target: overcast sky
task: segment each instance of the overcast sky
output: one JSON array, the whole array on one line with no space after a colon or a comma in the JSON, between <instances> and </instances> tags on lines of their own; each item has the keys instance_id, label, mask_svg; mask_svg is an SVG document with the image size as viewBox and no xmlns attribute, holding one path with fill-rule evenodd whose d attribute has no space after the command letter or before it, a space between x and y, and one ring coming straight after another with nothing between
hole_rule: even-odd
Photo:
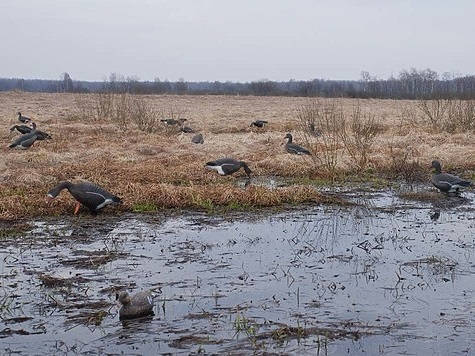
<instances>
[{"instance_id":1,"label":"overcast sky","mask_svg":"<svg viewBox=\"0 0 475 356\"><path fill-rule=\"evenodd\" d=\"M188 81L213 80L249 81L263 79L279 80L324 78L329 79L359 79L362 69L383 78L409 67L428 68L441 72L475 73L475 0L321 0L169 0L0 0L0 77L13 77L58 79L62 72L68 72L73 79L102 80L112 72L120 73L126 76L137 76L142 80L164 79L175 80L182 78Z\"/></svg>"}]
</instances>

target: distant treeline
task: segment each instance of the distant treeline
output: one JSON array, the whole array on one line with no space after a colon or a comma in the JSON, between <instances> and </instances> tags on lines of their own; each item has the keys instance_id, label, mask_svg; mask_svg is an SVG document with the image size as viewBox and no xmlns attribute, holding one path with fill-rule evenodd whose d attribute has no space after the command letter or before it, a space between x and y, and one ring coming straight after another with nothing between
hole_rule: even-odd
<instances>
[{"instance_id":1,"label":"distant treeline","mask_svg":"<svg viewBox=\"0 0 475 356\"><path fill-rule=\"evenodd\" d=\"M182 79L176 82L162 81L157 78L153 81L140 81L136 78L125 78L116 74L111 74L108 80L102 82L80 81L73 81L68 73L63 73L61 80L22 79L0 79L0 91L19 90L33 92L66 92L79 93L112 92L118 93L125 92L136 94L149 94L238 95L277 96L332 97L401 99L444 98L475 99L475 76L457 76L445 73L441 76L436 72L429 69L423 70L410 69L402 71L398 76L387 79L380 79L373 77L367 72L361 72L361 80L333 80L317 79L305 81L290 80L283 82L264 80L243 83L237 82L188 82Z\"/></svg>"}]
</instances>

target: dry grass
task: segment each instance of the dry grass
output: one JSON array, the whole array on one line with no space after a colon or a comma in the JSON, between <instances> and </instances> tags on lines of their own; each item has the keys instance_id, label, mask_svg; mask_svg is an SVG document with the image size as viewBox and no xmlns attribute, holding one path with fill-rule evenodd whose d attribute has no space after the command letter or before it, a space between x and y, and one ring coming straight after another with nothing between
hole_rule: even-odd
<instances>
[{"instance_id":1,"label":"dry grass","mask_svg":"<svg viewBox=\"0 0 475 356\"><path fill-rule=\"evenodd\" d=\"M242 189L234 185L235 177L221 177L203 168L207 161L226 156L246 160L256 176L276 175L286 177L325 178L327 174L321 164L324 149L318 137L307 137L319 164L314 164L311 158L287 154L284 149L286 131L294 134L295 142L303 144L305 135L300 128L296 111L309 103L307 98L218 96L177 96L169 95L143 96L142 118L149 112L165 113L178 111L187 120L186 124L204 135L205 143L201 145L192 145L190 135L152 128L142 131L134 121L118 122L109 116L99 121L94 110L78 112L77 106L96 108L98 100L102 102L103 110L107 111L107 99L91 95L7 92L0 94L1 155L0 160L0 218L15 218L27 216L72 213L73 199L64 193L50 207L42 201L46 191L60 180L86 179L97 183L123 198L125 204L117 209L131 210L138 204L151 203L157 208L176 207L208 208L212 206L265 206L312 201L320 202L327 199L308 187L300 186L274 189L252 186ZM446 167L461 172L475 168L475 137L473 132L435 132L422 123L409 121L407 113L417 112L417 102L384 100L360 100L361 110L371 114L380 129L365 153L365 165L390 177L410 176L415 163L422 168L423 178L429 175L429 165L433 158L440 159ZM37 142L27 151L14 151L7 148L14 136L7 129L15 123L17 110L36 119L40 129L52 134L54 140ZM342 143L336 146L338 159L334 169L341 175L355 174L359 171ZM355 106L355 100L339 99L337 104L349 118ZM257 118L270 121L265 130L251 129L248 124Z\"/></svg>"}]
</instances>

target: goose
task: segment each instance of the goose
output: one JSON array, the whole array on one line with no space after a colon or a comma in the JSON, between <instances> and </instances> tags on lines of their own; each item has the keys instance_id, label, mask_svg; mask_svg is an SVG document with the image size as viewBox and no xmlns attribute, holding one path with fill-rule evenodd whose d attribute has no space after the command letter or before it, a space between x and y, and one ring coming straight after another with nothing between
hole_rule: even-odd
<instances>
[{"instance_id":1,"label":"goose","mask_svg":"<svg viewBox=\"0 0 475 356\"><path fill-rule=\"evenodd\" d=\"M178 120L171 118L167 119L162 119L159 121L166 123L168 125L172 125L183 124L188 119L178 119Z\"/></svg>"},{"instance_id":2,"label":"goose","mask_svg":"<svg viewBox=\"0 0 475 356\"><path fill-rule=\"evenodd\" d=\"M192 140L192 143L198 144L202 144L204 143L204 139L202 134L200 133L198 134L197 134L193 136L191 142Z\"/></svg>"},{"instance_id":3,"label":"goose","mask_svg":"<svg viewBox=\"0 0 475 356\"><path fill-rule=\"evenodd\" d=\"M268 122L264 120L257 120L253 122L250 124L251 128L253 126L259 127L257 128L261 128L265 125L263 124L267 124Z\"/></svg>"},{"instance_id":4,"label":"goose","mask_svg":"<svg viewBox=\"0 0 475 356\"><path fill-rule=\"evenodd\" d=\"M72 183L68 181L62 181L48 192L46 198L47 202L50 202L59 195L62 190L67 189L69 192L77 201L74 212L74 215L78 213L81 204L90 210L90 212L95 215L100 210L106 206L112 204L121 204L122 200L118 197L112 194L95 184L88 182Z\"/></svg>"},{"instance_id":5,"label":"goose","mask_svg":"<svg viewBox=\"0 0 475 356\"><path fill-rule=\"evenodd\" d=\"M32 123L33 128L32 129L29 133L23 135L16 139L13 143L9 145L9 148L13 148L26 150L27 149L33 145L33 144L37 139L38 138L36 128L36 124Z\"/></svg>"},{"instance_id":6,"label":"goose","mask_svg":"<svg viewBox=\"0 0 475 356\"><path fill-rule=\"evenodd\" d=\"M18 120L21 122L26 124L27 123L33 120L31 120L31 119L22 115L21 112L16 113L18 114Z\"/></svg>"},{"instance_id":7,"label":"goose","mask_svg":"<svg viewBox=\"0 0 475 356\"><path fill-rule=\"evenodd\" d=\"M183 126L180 130L181 132L186 133L193 133L194 131L193 129L187 126Z\"/></svg>"},{"instance_id":8,"label":"goose","mask_svg":"<svg viewBox=\"0 0 475 356\"><path fill-rule=\"evenodd\" d=\"M127 292L123 291L123 292L116 294L116 300L118 300L122 306L119 311L119 318L120 320L137 318L149 315L154 315L153 310L153 302L152 295L150 291L144 291L134 294L131 297Z\"/></svg>"},{"instance_id":9,"label":"goose","mask_svg":"<svg viewBox=\"0 0 475 356\"><path fill-rule=\"evenodd\" d=\"M223 175L229 175L234 173L238 171L242 166L246 173L249 178L252 172L249 168L245 162L236 160L231 158L222 158L218 160L207 162L205 167L211 170L215 170L218 174Z\"/></svg>"},{"instance_id":10,"label":"goose","mask_svg":"<svg viewBox=\"0 0 475 356\"><path fill-rule=\"evenodd\" d=\"M292 135L289 133L287 133L285 137L288 141L285 145L286 150L288 153L302 155L311 155L311 153L306 149L296 144L292 143Z\"/></svg>"},{"instance_id":11,"label":"goose","mask_svg":"<svg viewBox=\"0 0 475 356\"><path fill-rule=\"evenodd\" d=\"M442 173L441 168L441 163L435 159L430 166L435 169L435 173L432 175L431 180L432 184L441 191L447 193L457 193L464 187L468 187L472 185L471 181L461 179L457 176L446 173Z\"/></svg>"},{"instance_id":12,"label":"goose","mask_svg":"<svg viewBox=\"0 0 475 356\"><path fill-rule=\"evenodd\" d=\"M14 126L10 128L10 132L12 132L16 130L22 134L26 134L31 132L32 128L28 126L24 125L14 125Z\"/></svg>"},{"instance_id":13,"label":"goose","mask_svg":"<svg viewBox=\"0 0 475 356\"><path fill-rule=\"evenodd\" d=\"M28 126L24 125L15 125L9 129L12 133L15 129L19 132L23 134L27 134L31 132L32 130L32 128ZM36 130L37 140L41 140L52 139L51 135L43 131L37 130L37 132Z\"/></svg>"}]
</instances>

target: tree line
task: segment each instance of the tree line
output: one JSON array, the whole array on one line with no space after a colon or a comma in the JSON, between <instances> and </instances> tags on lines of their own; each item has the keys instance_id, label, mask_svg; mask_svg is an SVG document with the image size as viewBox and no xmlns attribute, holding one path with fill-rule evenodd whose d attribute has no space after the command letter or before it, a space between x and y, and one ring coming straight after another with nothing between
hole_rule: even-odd
<instances>
[{"instance_id":1,"label":"tree line","mask_svg":"<svg viewBox=\"0 0 475 356\"><path fill-rule=\"evenodd\" d=\"M421 99L444 98L475 99L475 75L453 75L445 72L441 75L430 69L420 70L414 69L401 71L397 77L392 76L387 79L379 79L366 72L362 71L360 80L328 80L324 79L279 81L263 80L248 82L222 82L218 81L188 82L183 79L174 82L157 78L153 81L141 81L135 77L125 77L112 73L108 79L101 82L95 81L74 81L68 73L63 73L59 80L0 78L0 91L6 91L17 90L35 92L58 92L81 93L112 92L116 93L125 92L136 94L180 94L203 95L242 95L275 96L332 97L365 98L398 99Z\"/></svg>"}]
</instances>

